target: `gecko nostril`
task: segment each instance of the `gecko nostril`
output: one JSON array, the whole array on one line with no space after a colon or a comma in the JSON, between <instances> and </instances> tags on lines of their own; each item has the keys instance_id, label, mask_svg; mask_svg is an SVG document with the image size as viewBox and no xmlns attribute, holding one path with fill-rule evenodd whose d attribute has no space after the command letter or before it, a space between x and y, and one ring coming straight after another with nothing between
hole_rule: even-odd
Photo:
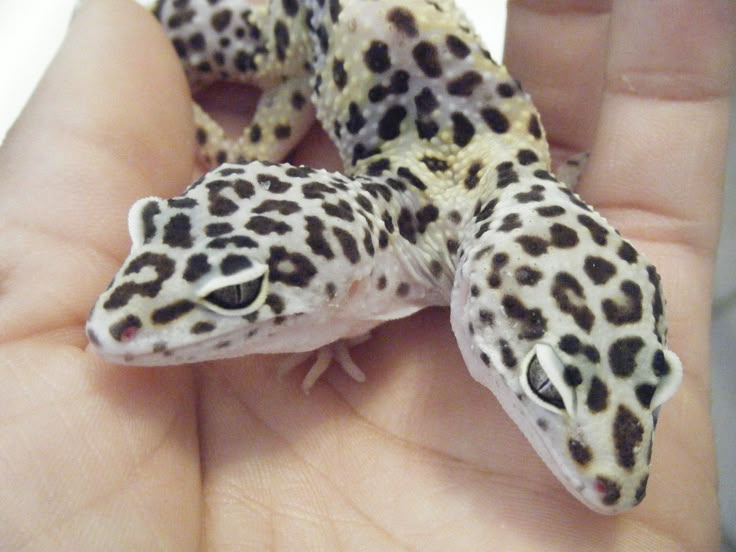
<instances>
[{"instance_id":1,"label":"gecko nostril","mask_svg":"<svg viewBox=\"0 0 736 552\"><path fill-rule=\"evenodd\" d=\"M616 482L604 476L597 476L595 483L595 489L601 497L603 504L610 506L616 504L621 497L621 486Z\"/></svg>"},{"instance_id":2,"label":"gecko nostril","mask_svg":"<svg viewBox=\"0 0 736 552\"><path fill-rule=\"evenodd\" d=\"M124 343L128 342L134 339L142 326L141 320L136 316L132 315L128 315L111 326L109 331L112 337L117 341Z\"/></svg>"},{"instance_id":3,"label":"gecko nostril","mask_svg":"<svg viewBox=\"0 0 736 552\"><path fill-rule=\"evenodd\" d=\"M121 331L120 341L125 342L131 341L135 337L138 332L139 328L134 326L130 326Z\"/></svg>"}]
</instances>

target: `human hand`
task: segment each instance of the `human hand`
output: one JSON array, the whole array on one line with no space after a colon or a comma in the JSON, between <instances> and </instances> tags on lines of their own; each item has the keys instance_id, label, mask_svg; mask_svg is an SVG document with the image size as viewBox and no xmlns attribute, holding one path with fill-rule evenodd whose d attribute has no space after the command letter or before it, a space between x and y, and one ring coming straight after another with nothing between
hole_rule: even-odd
<instances>
[{"instance_id":1,"label":"human hand","mask_svg":"<svg viewBox=\"0 0 736 552\"><path fill-rule=\"evenodd\" d=\"M686 366L683 388L662 411L647 499L631 513L607 518L587 510L563 489L488 392L469 377L457 350L445 309L432 309L378 328L371 341L353 350L369 381L359 385L337 370L331 371L304 397L297 374L278 382L275 358L261 357L156 369L108 366L86 350L84 324L88 310L127 252L126 211L135 199L148 195L175 196L189 183L193 167L193 128L186 84L170 46L152 18L128 0L86 2L76 17L64 46L0 153L0 328L0 521L0 548L109 549L265 548L572 549L656 548L713 549L719 540L714 457L709 414L708 343L711 280L734 63L735 9L732 2L689 3L653 2L617 4L614 15L573 12L532 1L511 4L507 57L512 72L532 92L554 145L593 152L580 192L658 266L669 302L671 344ZM292 160L335 169L336 156L324 134L314 131Z\"/></svg>"}]
</instances>

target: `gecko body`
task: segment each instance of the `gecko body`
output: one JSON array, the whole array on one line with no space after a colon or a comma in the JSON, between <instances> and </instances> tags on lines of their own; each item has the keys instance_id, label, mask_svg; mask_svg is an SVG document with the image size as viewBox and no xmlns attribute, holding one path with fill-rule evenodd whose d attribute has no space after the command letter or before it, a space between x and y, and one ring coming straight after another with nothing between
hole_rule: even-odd
<instances>
[{"instance_id":1,"label":"gecko body","mask_svg":"<svg viewBox=\"0 0 736 552\"><path fill-rule=\"evenodd\" d=\"M113 362L141 365L176 364L255 353L306 352L364 334L377 325L432 305L450 305L452 325L464 359L473 377L492 391L560 481L587 506L602 513L616 513L638 504L644 497L658 409L680 385L682 366L667 346L663 299L656 269L589 206L551 173L549 150L539 116L524 89L487 52L462 12L451 1L279 0L256 6L234 0L211 1L160 1L154 11L170 35L193 89L224 79L254 84L264 89L255 116L239 138L229 140L210 116L194 106L201 158L217 165L178 197L140 199L129 212L131 254L91 312L86 331L96 351ZM277 163L305 133L315 115L337 146L345 167L342 174Z\"/></svg>"}]
</instances>

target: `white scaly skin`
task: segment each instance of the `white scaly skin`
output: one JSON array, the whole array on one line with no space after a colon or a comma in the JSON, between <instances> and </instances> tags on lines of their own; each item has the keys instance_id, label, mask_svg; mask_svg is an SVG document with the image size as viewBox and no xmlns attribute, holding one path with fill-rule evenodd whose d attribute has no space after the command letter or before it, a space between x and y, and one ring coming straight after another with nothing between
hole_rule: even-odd
<instances>
[{"instance_id":1,"label":"white scaly skin","mask_svg":"<svg viewBox=\"0 0 736 552\"><path fill-rule=\"evenodd\" d=\"M363 334L376 325L431 305L451 305L452 325L471 375L493 392L566 488L592 510L614 514L638 504L645 494L657 408L678 388L683 368L667 346L662 297L656 270L599 215L550 174L549 153L537 112L517 82L492 61L461 12L450 1L280 0L254 8L238 0L160 2L155 11L171 36L194 89L219 79L251 83L266 89L253 121L238 140L225 140L221 129L200 108L194 108L203 159L212 161L279 160L304 133L315 113L304 100L309 95L318 118L341 152L346 175L262 162L220 165L171 201L150 197L137 202L130 211L131 254L89 315L88 336L99 353L110 361L138 365L174 364L264 352L305 352Z\"/></svg>"}]
</instances>

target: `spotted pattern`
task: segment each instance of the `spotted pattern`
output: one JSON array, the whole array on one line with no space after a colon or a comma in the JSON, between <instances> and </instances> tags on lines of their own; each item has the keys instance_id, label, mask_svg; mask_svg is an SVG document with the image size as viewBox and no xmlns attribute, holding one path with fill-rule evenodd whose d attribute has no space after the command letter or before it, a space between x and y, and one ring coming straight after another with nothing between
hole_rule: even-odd
<instances>
[{"instance_id":1,"label":"spotted pattern","mask_svg":"<svg viewBox=\"0 0 736 552\"><path fill-rule=\"evenodd\" d=\"M639 504L646 492L656 413L678 386L683 368L668 347L661 281L652 264L551 171L549 151L539 116L519 82L490 57L467 19L450 0L272 0L269 5L233 0L159 0L153 11L168 33L194 92L216 81L244 82L264 89L253 119L236 139L228 139L217 123L196 104L194 110L199 157L212 169L175 199L143 198L130 209L129 228L133 245L129 256L90 314L87 331L95 350L112 361L140 365L174 364L249 354L309 351L432 305L450 305L452 325L470 374L496 394L538 450L548 451L547 464L577 498L595 510L613 514ZM334 141L344 164L343 174L279 163L307 131L315 116ZM577 159L565 167L583 168Z\"/></svg>"}]
</instances>

